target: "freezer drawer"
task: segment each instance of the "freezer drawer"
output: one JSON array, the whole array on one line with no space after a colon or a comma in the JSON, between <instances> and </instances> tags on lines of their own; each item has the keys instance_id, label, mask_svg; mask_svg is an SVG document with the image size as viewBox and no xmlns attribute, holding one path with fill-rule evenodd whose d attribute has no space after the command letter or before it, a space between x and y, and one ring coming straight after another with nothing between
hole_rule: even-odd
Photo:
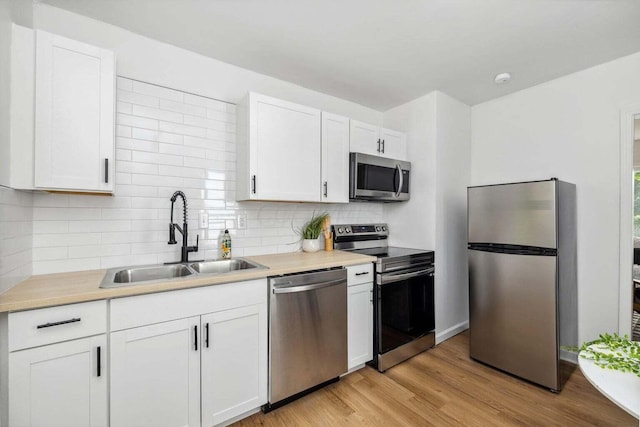
<instances>
[{"instance_id":1,"label":"freezer drawer","mask_svg":"<svg viewBox=\"0 0 640 427\"><path fill-rule=\"evenodd\" d=\"M558 362L556 256L517 255L469 250L470 322L470 354L472 358L523 378L559 391Z\"/></svg>"}]
</instances>

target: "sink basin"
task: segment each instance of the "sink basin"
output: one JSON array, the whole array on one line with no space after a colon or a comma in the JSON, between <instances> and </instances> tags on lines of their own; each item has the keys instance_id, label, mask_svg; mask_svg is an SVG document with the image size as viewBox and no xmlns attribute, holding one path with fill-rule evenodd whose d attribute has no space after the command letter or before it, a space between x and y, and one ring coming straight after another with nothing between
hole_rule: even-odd
<instances>
[{"instance_id":1,"label":"sink basin","mask_svg":"<svg viewBox=\"0 0 640 427\"><path fill-rule=\"evenodd\" d=\"M182 278L187 276L196 277L218 275L251 269L265 269L268 267L240 258L236 258L229 260L223 260L196 262L189 265L183 264L156 265L121 268L114 268L107 271L103 280L100 286L102 288L109 288L142 284L155 283Z\"/></svg>"},{"instance_id":2,"label":"sink basin","mask_svg":"<svg viewBox=\"0 0 640 427\"><path fill-rule=\"evenodd\" d=\"M265 266L242 259L231 259L229 260L222 260L199 262L190 264L190 267L198 273L207 274L222 274L234 271L261 268L265 268Z\"/></svg>"}]
</instances>

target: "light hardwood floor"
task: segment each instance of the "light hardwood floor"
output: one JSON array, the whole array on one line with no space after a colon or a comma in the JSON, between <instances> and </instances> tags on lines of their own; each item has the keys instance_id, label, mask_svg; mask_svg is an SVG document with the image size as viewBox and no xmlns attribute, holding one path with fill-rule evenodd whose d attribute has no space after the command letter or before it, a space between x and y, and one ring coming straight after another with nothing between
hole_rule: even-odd
<instances>
[{"instance_id":1,"label":"light hardwood floor","mask_svg":"<svg viewBox=\"0 0 640 427\"><path fill-rule=\"evenodd\" d=\"M512 426L516 425L563 426L639 426L638 421L609 401L587 382L577 367L561 393L557 394L471 360L468 354L468 331L381 374L371 368L366 367L342 378L337 382L267 414L256 414L239 422L236 426L344 426L348 425L405 426Z\"/></svg>"}]
</instances>

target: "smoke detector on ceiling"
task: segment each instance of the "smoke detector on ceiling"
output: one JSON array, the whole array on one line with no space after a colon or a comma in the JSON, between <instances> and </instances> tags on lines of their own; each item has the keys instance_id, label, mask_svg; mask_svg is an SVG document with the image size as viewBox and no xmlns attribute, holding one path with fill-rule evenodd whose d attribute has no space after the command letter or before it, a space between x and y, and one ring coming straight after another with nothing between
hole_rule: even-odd
<instances>
[{"instance_id":1,"label":"smoke detector on ceiling","mask_svg":"<svg viewBox=\"0 0 640 427\"><path fill-rule=\"evenodd\" d=\"M509 82L511 78L511 74L509 73L500 73L495 76L494 80L496 84L504 84Z\"/></svg>"}]
</instances>

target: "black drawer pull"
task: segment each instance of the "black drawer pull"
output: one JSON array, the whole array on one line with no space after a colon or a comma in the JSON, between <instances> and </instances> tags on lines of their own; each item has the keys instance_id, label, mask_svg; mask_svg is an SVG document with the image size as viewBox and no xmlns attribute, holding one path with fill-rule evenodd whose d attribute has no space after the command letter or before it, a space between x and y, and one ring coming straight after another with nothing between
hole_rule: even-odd
<instances>
[{"instance_id":1,"label":"black drawer pull","mask_svg":"<svg viewBox=\"0 0 640 427\"><path fill-rule=\"evenodd\" d=\"M74 318L66 320L57 322L55 322L38 325L37 328L38 329L46 328L66 324L78 322L82 321L81 320L81 318Z\"/></svg>"},{"instance_id":2,"label":"black drawer pull","mask_svg":"<svg viewBox=\"0 0 640 427\"><path fill-rule=\"evenodd\" d=\"M356 276L366 275L370 273L367 271L368 272L363 272L355 273Z\"/></svg>"},{"instance_id":3,"label":"black drawer pull","mask_svg":"<svg viewBox=\"0 0 640 427\"><path fill-rule=\"evenodd\" d=\"M101 377L101 346L98 346L97 349L97 377Z\"/></svg>"}]
</instances>

